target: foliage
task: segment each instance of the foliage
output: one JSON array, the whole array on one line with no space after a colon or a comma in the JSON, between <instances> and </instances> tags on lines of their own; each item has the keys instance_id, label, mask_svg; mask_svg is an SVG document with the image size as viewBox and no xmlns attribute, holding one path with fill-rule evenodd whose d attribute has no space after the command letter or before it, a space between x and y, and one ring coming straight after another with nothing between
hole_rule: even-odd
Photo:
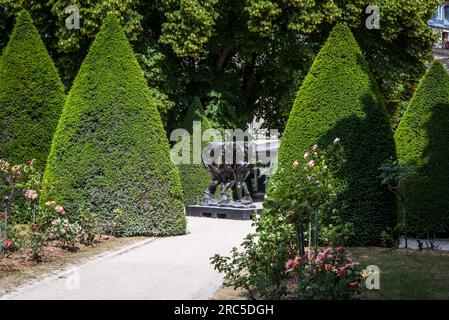
<instances>
[{"instance_id":1,"label":"foliage","mask_svg":"<svg viewBox=\"0 0 449 320\"><path fill-rule=\"evenodd\" d=\"M7 201L5 203L9 210L9 215L11 215L15 223L23 223L32 222L33 215L35 214L35 206L40 195L41 189L41 174L39 170L36 166L36 162L34 159L22 164L11 165L8 161L0 159L0 196Z\"/></svg>"},{"instance_id":2,"label":"foliage","mask_svg":"<svg viewBox=\"0 0 449 320\"><path fill-rule=\"evenodd\" d=\"M204 192L211 182L211 178L209 173L206 169L203 164L189 163L187 164L182 164L178 165L181 184L183 188L184 200L184 204L197 204L199 199L200 201ZM193 145L193 121L201 121L201 127L200 138L206 129L218 127L219 125L207 118L199 100L196 104L192 104L187 115L180 125L180 128L186 129L190 135L190 161L193 161L193 154L194 150ZM207 142L201 141L201 146L203 149Z\"/></svg>"},{"instance_id":3,"label":"foliage","mask_svg":"<svg viewBox=\"0 0 449 320\"><path fill-rule=\"evenodd\" d=\"M211 258L214 269L224 274L224 285L234 287L234 289L243 288L249 291L253 299L261 298L264 299L279 299L287 293L287 289L285 281L287 274L283 263L294 256L295 244L295 230L294 225L288 222L286 216L275 214L271 214L268 210L259 221L256 217L254 223L256 231L245 238L241 246L243 250L241 253L236 247L232 249L230 257L216 255Z\"/></svg>"},{"instance_id":4,"label":"foliage","mask_svg":"<svg viewBox=\"0 0 449 320\"><path fill-rule=\"evenodd\" d=\"M389 229L390 232L382 231L381 235L381 239L383 246L392 247L396 245L398 236L402 233L405 235L407 242L408 232L408 216L406 199L402 191L399 187L401 181L405 181L410 178L416 175L416 167L414 163L401 163L398 161L391 158L384 162L379 169L380 171L380 178L382 179L382 183L387 186L390 191L395 195L399 202L402 209L402 214L398 220L402 222L397 224L393 230Z\"/></svg>"},{"instance_id":5,"label":"foliage","mask_svg":"<svg viewBox=\"0 0 449 320\"><path fill-rule=\"evenodd\" d=\"M398 186L401 180L413 175L416 174L416 169L414 163L401 163L391 158L382 163L379 169L380 173L380 178L382 179L382 183L388 186L391 191L395 193L399 193Z\"/></svg>"},{"instance_id":6,"label":"foliage","mask_svg":"<svg viewBox=\"0 0 449 320\"><path fill-rule=\"evenodd\" d=\"M11 238L14 244L16 250L22 251L26 256L35 261L38 262L42 261L42 255L44 247L47 242L47 238L45 233L41 231L41 226L38 224L16 224L12 227L11 234Z\"/></svg>"},{"instance_id":7,"label":"foliage","mask_svg":"<svg viewBox=\"0 0 449 320\"><path fill-rule=\"evenodd\" d=\"M300 284L297 291L298 296L303 299L310 300L337 300L353 298L355 294L360 292L360 285L362 278L362 266L357 262L353 262L347 255L344 247L327 248L320 252L315 256L306 255L302 257L297 257L287 261L285 266L291 276L299 277Z\"/></svg>"},{"instance_id":8,"label":"foliage","mask_svg":"<svg viewBox=\"0 0 449 320\"><path fill-rule=\"evenodd\" d=\"M79 242L84 245L88 245L92 244L96 236L99 232L98 223L97 219L89 209L81 211L82 213L76 216L77 222L80 227L80 231L78 235Z\"/></svg>"},{"instance_id":9,"label":"foliage","mask_svg":"<svg viewBox=\"0 0 449 320\"><path fill-rule=\"evenodd\" d=\"M30 11L47 44L69 88L91 42L107 15L113 14L118 18L136 52L147 80L157 99L156 104L163 115L170 109L167 125L176 127L185 116L192 101L198 99L211 118L241 127L255 116L264 118L267 127L282 129L290 112L296 92L322 43L335 23L340 21L350 25L370 64L391 114L396 116L401 101L408 100L431 57L434 35L426 23L435 11L439 0L409 0L405 6L402 0L338 0L316 1L278 0L184 0L180 1L106 0L101 1L87 0L0 0L0 50L9 37L12 15L23 6ZM80 7L81 30L68 30L65 25L65 8L74 4ZM381 14L381 30L367 30L365 9L370 4L379 5Z\"/></svg>"},{"instance_id":10,"label":"foliage","mask_svg":"<svg viewBox=\"0 0 449 320\"><path fill-rule=\"evenodd\" d=\"M89 209L103 221L114 221L115 225L114 233L122 236L139 235L175 235L185 233L186 222L183 210L182 193L177 169L170 161L168 143L160 117L131 48L117 20L113 17L108 17L92 45L69 94L58 125L48 160L44 178L44 192L42 201L54 200L66 208L72 203ZM117 209L124 214L115 215Z\"/></svg>"},{"instance_id":11,"label":"foliage","mask_svg":"<svg viewBox=\"0 0 449 320\"><path fill-rule=\"evenodd\" d=\"M29 159L36 159L39 167L43 168L47 158L53 136L64 101L64 89L56 69L38 33L28 12L22 11L17 16L16 23L9 42L0 61L0 125L2 129L0 135L0 158L4 158L13 164L22 163Z\"/></svg>"},{"instance_id":12,"label":"foliage","mask_svg":"<svg viewBox=\"0 0 449 320\"><path fill-rule=\"evenodd\" d=\"M328 152L319 149L318 145L313 145L310 149L305 151L304 155L291 163L291 168L281 168L276 173L277 177L271 185L266 200L266 206L271 210L277 210L279 214L286 214L296 224L308 222L309 216L313 211L313 209L318 207L331 197L336 183L334 178L334 174L331 170L331 161L337 162L336 150L332 150L331 156L328 156ZM339 139L335 138L335 144L339 144ZM334 164L332 168L337 169L338 165Z\"/></svg>"},{"instance_id":13,"label":"foliage","mask_svg":"<svg viewBox=\"0 0 449 320\"><path fill-rule=\"evenodd\" d=\"M286 215L295 226L297 247L299 256L303 256L305 243L304 238L304 230L307 224L309 224L309 240L312 240L312 234L317 232L312 232L312 222L317 223L318 217L312 220L312 214L317 215L316 211L320 206L328 201L334 194L334 190L337 183L334 170L338 171L339 152L333 148L329 148L331 152L329 153L325 150L321 150L316 144L304 153L303 157L300 161L296 160L291 164L291 169L287 171L285 167L276 172L276 177L271 183L268 192L269 196L264 200L264 208L268 208L273 214ZM335 137L333 146L339 146L340 139ZM315 233L315 248L318 243L318 235ZM332 171L330 166L333 161L333 169ZM316 224L315 229L320 227Z\"/></svg>"},{"instance_id":14,"label":"foliage","mask_svg":"<svg viewBox=\"0 0 449 320\"><path fill-rule=\"evenodd\" d=\"M77 236L81 230L80 224L76 223L72 223L66 218L62 219L58 218L51 222L52 226L47 230L49 237L49 239L54 240L58 240L62 242L63 246L70 249L74 248L77 240Z\"/></svg>"},{"instance_id":15,"label":"foliage","mask_svg":"<svg viewBox=\"0 0 449 320\"><path fill-rule=\"evenodd\" d=\"M332 214L327 219L326 224L322 218L320 222L319 235L320 241L325 244L331 246L347 246L351 237L355 235L354 231L354 227L353 223L342 221L342 220L337 210L333 210Z\"/></svg>"},{"instance_id":16,"label":"foliage","mask_svg":"<svg viewBox=\"0 0 449 320\"><path fill-rule=\"evenodd\" d=\"M409 215L409 221L410 231L414 233L419 237L428 233L445 233L449 231L449 199L447 195L449 188L447 182L449 178L449 153L446 147L448 131L447 122L449 118L449 76L440 62L435 61L420 84L411 101L395 134L398 158L401 163L415 163L416 169L416 174L400 180L399 189L404 199Z\"/></svg>"},{"instance_id":17,"label":"foliage","mask_svg":"<svg viewBox=\"0 0 449 320\"><path fill-rule=\"evenodd\" d=\"M278 159L278 168L284 168L286 176L293 172L291 164L302 156L305 149L318 141L318 145L327 145L336 137L341 138L342 156L346 161L342 163L332 163L328 164L335 170L335 178L340 181L335 188L336 197L320 209L325 216L330 216L333 209L337 209L343 220L354 224L355 236L351 239L353 244L379 244L379 234L385 229L395 223L394 208L392 197L381 184L378 174L378 169L381 163L395 154L393 137L383 104L368 67L355 40L347 26L339 24L334 29L318 55L299 91L282 138ZM335 164L340 167L336 171ZM272 180L276 180L276 174Z\"/></svg>"},{"instance_id":18,"label":"foliage","mask_svg":"<svg viewBox=\"0 0 449 320\"><path fill-rule=\"evenodd\" d=\"M5 207L8 211L6 229L5 228L5 212L0 212L0 228L3 246L7 251L16 250L22 250L33 260L39 262L42 258L42 251L46 242L46 238L45 234L41 232L40 224L36 224L36 216L40 216L42 212L41 207L36 204L40 195L41 181L41 175L35 164L35 159L27 161L25 164L19 164L12 166L8 161L0 160L0 197L6 197ZM5 230L8 244L3 243L4 234Z\"/></svg>"},{"instance_id":19,"label":"foliage","mask_svg":"<svg viewBox=\"0 0 449 320\"><path fill-rule=\"evenodd\" d=\"M292 170L289 176L284 175L282 171L277 173L277 178L270 186L270 192L266 195L263 212L260 218L255 218L256 233L248 235L242 244L243 251L239 252L237 248L232 249L230 258L216 255L211 259L215 269L224 274L225 285L248 290L254 298L273 299L281 299L287 292L286 282L288 275L284 267L285 261L297 255L303 256L303 226L309 221L310 213L332 194L332 188L335 183L328 165L331 160L337 161L339 155L338 150L339 139L337 138L328 152L321 150L315 145L301 157L301 161L295 160L292 164Z\"/></svg>"}]
</instances>

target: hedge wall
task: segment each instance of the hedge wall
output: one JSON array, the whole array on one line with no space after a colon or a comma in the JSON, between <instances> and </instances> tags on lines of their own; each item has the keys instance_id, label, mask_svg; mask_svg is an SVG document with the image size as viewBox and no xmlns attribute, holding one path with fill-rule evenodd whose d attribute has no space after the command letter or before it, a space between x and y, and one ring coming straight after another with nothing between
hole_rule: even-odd
<instances>
[{"instance_id":1,"label":"hedge wall","mask_svg":"<svg viewBox=\"0 0 449 320\"><path fill-rule=\"evenodd\" d=\"M395 134L398 158L402 163L417 163L417 175L402 182L400 188L405 197L405 201L409 215L408 224L409 230L419 236L434 232L442 234L449 231L449 149L448 145L449 137L449 76L439 61L435 60L417 89L411 101Z\"/></svg>"},{"instance_id":2,"label":"hedge wall","mask_svg":"<svg viewBox=\"0 0 449 320\"><path fill-rule=\"evenodd\" d=\"M387 116L371 73L358 45L347 25L338 24L333 30L315 60L298 93L282 138L277 164L288 173L294 160L301 160L306 149L316 143L322 146L330 144L338 136L344 149L346 162L342 163L338 176L341 180L336 200L321 207L321 213L325 216L334 208L338 209L343 219L352 222L355 228L355 235L352 239L352 244L364 245L380 243L380 233L395 224L395 205L392 197L381 185L378 168L384 160L395 155L394 141Z\"/></svg>"},{"instance_id":3,"label":"hedge wall","mask_svg":"<svg viewBox=\"0 0 449 320\"><path fill-rule=\"evenodd\" d=\"M64 103L64 89L56 69L36 29L28 12L22 11L17 15L16 23L9 42L3 53L0 64L0 158L7 159L13 163L21 163L31 159L36 159L39 167L44 168L51 144L52 138L57 125L61 110Z\"/></svg>"},{"instance_id":4,"label":"hedge wall","mask_svg":"<svg viewBox=\"0 0 449 320\"><path fill-rule=\"evenodd\" d=\"M174 235L186 233L186 224L183 207L182 192L177 168L170 161L168 141L158 112L143 75L125 35L116 18L108 17L93 43L81 67L67 98L52 145L44 178L45 187L43 201L52 199L69 206L73 204L88 206L113 228L113 232L118 235Z\"/></svg>"}]
</instances>

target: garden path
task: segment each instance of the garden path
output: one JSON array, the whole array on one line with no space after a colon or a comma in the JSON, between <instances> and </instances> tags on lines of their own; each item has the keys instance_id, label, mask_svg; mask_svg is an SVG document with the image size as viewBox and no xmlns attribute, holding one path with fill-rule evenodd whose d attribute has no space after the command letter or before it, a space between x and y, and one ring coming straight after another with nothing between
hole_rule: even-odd
<instances>
[{"instance_id":1,"label":"garden path","mask_svg":"<svg viewBox=\"0 0 449 320\"><path fill-rule=\"evenodd\" d=\"M228 254L232 247L240 244L244 236L252 230L251 221L243 221L188 217L188 234L182 236L147 239L137 245L115 251L95 258L77 266L73 266L54 275L27 284L1 297L0 299L177 299L210 299L222 283L222 276L215 271L209 260L215 253Z\"/></svg>"}]
</instances>

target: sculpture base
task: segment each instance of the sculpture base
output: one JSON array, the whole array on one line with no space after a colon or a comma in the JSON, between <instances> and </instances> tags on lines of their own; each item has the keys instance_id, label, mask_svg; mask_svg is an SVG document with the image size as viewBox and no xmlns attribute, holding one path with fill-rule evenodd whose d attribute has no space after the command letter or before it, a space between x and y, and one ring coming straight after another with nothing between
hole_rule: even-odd
<instances>
[{"instance_id":1,"label":"sculpture base","mask_svg":"<svg viewBox=\"0 0 449 320\"><path fill-rule=\"evenodd\" d=\"M186 205L186 215L188 216L203 217L225 219L242 220L251 220L254 214L258 214L261 213L262 209L258 208L254 205L250 205L234 204L230 203L232 204L211 206L212 205Z\"/></svg>"}]
</instances>

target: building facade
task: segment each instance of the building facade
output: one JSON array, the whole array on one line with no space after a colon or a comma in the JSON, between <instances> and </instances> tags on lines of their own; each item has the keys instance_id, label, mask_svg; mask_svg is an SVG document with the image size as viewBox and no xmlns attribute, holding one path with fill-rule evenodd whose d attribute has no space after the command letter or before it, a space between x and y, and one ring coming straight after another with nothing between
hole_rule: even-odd
<instances>
[{"instance_id":1,"label":"building facade","mask_svg":"<svg viewBox=\"0 0 449 320\"><path fill-rule=\"evenodd\" d=\"M449 0L444 0L438 7L436 12L432 18L428 22L429 26L433 28L438 35L438 39L435 45L436 48L449 50Z\"/></svg>"}]
</instances>

